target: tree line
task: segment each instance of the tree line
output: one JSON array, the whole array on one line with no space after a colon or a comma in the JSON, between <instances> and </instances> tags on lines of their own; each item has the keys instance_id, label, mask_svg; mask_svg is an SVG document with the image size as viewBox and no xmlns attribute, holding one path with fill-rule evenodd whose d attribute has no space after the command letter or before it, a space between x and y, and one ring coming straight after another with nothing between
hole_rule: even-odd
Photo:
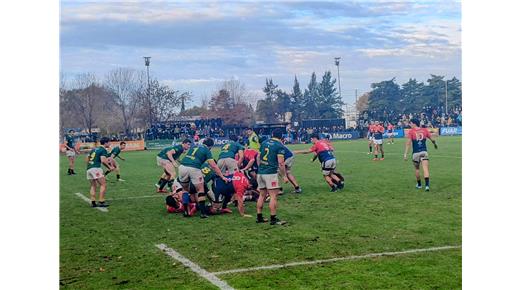
<instances>
[{"instance_id":1,"label":"tree line","mask_svg":"<svg viewBox=\"0 0 520 290\"><path fill-rule=\"evenodd\" d=\"M443 76L435 75L431 74L429 79L424 83L411 78L406 82L401 85L395 82L395 78L371 84L371 90L360 97L357 103L357 110L362 113L367 112L370 117L378 118L381 114L392 112L399 114L417 113L428 107L437 109L442 107L445 112L446 100L446 91L447 95L448 111L456 107L461 108L462 102L462 92L461 81L455 77L445 80Z\"/></svg>"},{"instance_id":2,"label":"tree line","mask_svg":"<svg viewBox=\"0 0 520 290\"><path fill-rule=\"evenodd\" d=\"M326 71L318 83L315 71L312 74L309 82L303 93L296 75L291 92L287 92L281 89L274 83L272 79L266 79L266 84L263 90L265 98L257 102L256 111L257 118L267 123L272 123L281 121L286 122L300 122L305 119L326 119L341 118L343 114L343 103L335 87L336 79L333 79L330 71Z\"/></svg>"}]
</instances>

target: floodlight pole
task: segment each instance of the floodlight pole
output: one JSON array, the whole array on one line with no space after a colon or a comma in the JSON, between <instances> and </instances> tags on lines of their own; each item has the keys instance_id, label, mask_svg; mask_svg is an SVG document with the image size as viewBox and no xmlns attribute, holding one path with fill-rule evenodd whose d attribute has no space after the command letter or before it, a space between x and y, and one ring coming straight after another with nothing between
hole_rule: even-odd
<instances>
[{"instance_id":1,"label":"floodlight pole","mask_svg":"<svg viewBox=\"0 0 520 290\"><path fill-rule=\"evenodd\" d=\"M150 84L149 71L150 61L151 57L144 57L145 63L145 65L147 69L147 81L148 87L147 91L148 101L148 111L150 126L152 126L152 117L151 106L151 102L150 97L151 99L150 92Z\"/></svg>"},{"instance_id":2,"label":"floodlight pole","mask_svg":"<svg viewBox=\"0 0 520 290\"><path fill-rule=\"evenodd\" d=\"M338 82L338 87L340 99L341 99L341 90L340 79L339 66L341 57L335 57L335 65L337 66Z\"/></svg>"},{"instance_id":3,"label":"floodlight pole","mask_svg":"<svg viewBox=\"0 0 520 290\"><path fill-rule=\"evenodd\" d=\"M448 84L448 80L446 80L445 83L445 107L446 117L448 114L448 90L447 86Z\"/></svg>"}]
</instances>

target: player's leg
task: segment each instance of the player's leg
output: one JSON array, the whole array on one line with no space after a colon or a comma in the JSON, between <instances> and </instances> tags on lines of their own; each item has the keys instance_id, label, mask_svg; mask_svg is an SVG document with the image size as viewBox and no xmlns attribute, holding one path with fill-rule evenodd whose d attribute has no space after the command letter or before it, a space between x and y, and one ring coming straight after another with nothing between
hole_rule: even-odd
<instances>
[{"instance_id":1,"label":"player's leg","mask_svg":"<svg viewBox=\"0 0 520 290\"><path fill-rule=\"evenodd\" d=\"M383 144L384 144L383 140L381 140L381 144L379 145L379 149L381 153L381 159L379 160L384 160L384 151Z\"/></svg>"},{"instance_id":2,"label":"player's leg","mask_svg":"<svg viewBox=\"0 0 520 290\"><path fill-rule=\"evenodd\" d=\"M96 195L97 183L96 179L90 179L90 195L91 205L92 207L96 207L97 206L96 201Z\"/></svg>"},{"instance_id":3,"label":"player's leg","mask_svg":"<svg viewBox=\"0 0 520 290\"><path fill-rule=\"evenodd\" d=\"M265 200L266 197L268 193L266 185L266 183L263 177L264 175L259 174L258 177L257 182L258 180L259 197L257 201L256 207L257 213L257 218L256 222L258 223L262 223L267 222L267 219L263 218L262 211Z\"/></svg>"},{"instance_id":4,"label":"player's leg","mask_svg":"<svg viewBox=\"0 0 520 290\"><path fill-rule=\"evenodd\" d=\"M374 141L374 156L373 160L377 160L378 159L379 149L379 145L377 141Z\"/></svg>"},{"instance_id":5,"label":"player's leg","mask_svg":"<svg viewBox=\"0 0 520 290\"><path fill-rule=\"evenodd\" d=\"M370 136L368 142L369 152L366 154L370 154L368 155L372 154L372 139L371 141Z\"/></svg>"},{"instance_id":6,"label":"player's leg","mask_svg":"<svg viewBox=\"0 0 520 290\"><path fill-rule=\"evenodd\" d=\"M98 178L97 180L100 186L99 197L99 207L104 207L109 206L105 204L106 183L106 181L104 175L103 177Z\"/></svg>"},{"instance_id":7,"label":"player's leg","mask_svg":"<svg viewBox=\"0 0 520 290\"><path fill-rule=\"evenodd\" d=\"M430 188L429 187L430 183L429 185L430 178L429 173L429 161L428 159L424 159L420 162L422 163L423 174L425 182L425 190L428 191L429 191Z\"/></svg>"},{"instance_id":8,"label":"player's leg","mask_svg":"<svg viewBox=\"0 0 520 290\"><path fill-rule=\"evenodd\" d=\"M419 160L413 160L414 167L415 171L416 184L416 188L418 189L422 188L421 182L420 169L420 165L421 161Z\"/></svg>"},{"instance_id":9,"label":"player's leg","mask_svg":"<svg viewBox=\"0 0 520 290\"><path fill-rule=\"evenodd\" d=\"M197 203L199 208L201 218L207 218L208 216L206 212L205 203L206 205L206 193L204 189L204 180L203 175L200 169L192 168L188 168L189 172L189 177L191 182L194 186L196 190Z\"/></svg>"},{"instance_id":10,"label":"player's leg","mask_svg":"<svg viewBox=\"0 0 520 290\"><path fill-rule=\"evenodd\" d=\"M121 179L120 170L120 166L118 162L114 159L113 160L113 164L115 168L116 176L116 177L118 181L123 181L125 180Z\"/></svg>"}]
</instances>

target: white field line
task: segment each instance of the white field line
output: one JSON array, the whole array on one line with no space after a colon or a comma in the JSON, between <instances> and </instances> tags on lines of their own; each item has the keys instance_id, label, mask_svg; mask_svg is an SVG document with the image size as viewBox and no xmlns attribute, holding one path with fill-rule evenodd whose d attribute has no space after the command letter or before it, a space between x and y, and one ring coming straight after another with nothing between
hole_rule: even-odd
<instances>
[{"instance_id":1,"label":"white field line","mask_svg":"<svg viewBox=\"0 0 520 290\"><path fill-rule=\"evenodd\" d=\"M180 262L185 266L189 268L194 272L203 278L207 280L213 284L221 289L235 290L225 282L220 279L213 274L200 267L198 264L196 264L183 256L171 248L164 244L159 244L155 246L171 257Z\"/></svg>"},{"instance_id":2,"label":"white field line","mask_svg":"<svg viewBox=\"0 0 520 290\"><path fill-rule=\"evenodd\" d=\"M455 249L461 248L461 246L444 246L440 247L436 247L419 249L414 249L396 252L388 252L376 253L354 256L342 257L320 260L309 261L295 262L284 264L273 265L256 267L236 269L229 270L217 272L213 272L214 275L222 275L227 274L247 272L263 270L268 270L288 267L304 265L309 265L325 263L329 263L338 261L353 260L371 258L375 257L390 256L394 256L401 255L418 253L423 252L429 252L446 250Z\"/></svg>"},{"instance_id":3,"label":"white field line","mask_svg":"<svg viewBox=\"0 0 520 290\"><path fill-rule=\"evenodd\" d=\"M91 200L87 197L82 194L83 193L78 192L74 194L79 197L90 205L91 204ZM103 207L94 207L97 209L103 212L108 212L108 209Z\"/></svg>"},{"instance_id":4,"label":"white field line","mask_svg":"<svg viewBox=\"0 0 520 290\"><path fill-rule=\"evenodd\" d=\"M161 197L165 198L167 196L165 195L148 195L146 196L132 196L128 197L114 198L106 199L107 201L120 200L138 199L153 198Z\"/></svg>"},{"instance_id":5,"label":"white field line","mask_svg":"<svg viewBox=\"0 0 520 290\"><path fill-rule=\"evenodd\" d=\"M430 155L431 151L429 151L430 158L431 157L449 158L462 159L462 156L457 156L443 155L431 154ZM342 150L334 150L337 152L356 153L364 154L369 155L367 152L356 151ZM400 153L396 153L388 152L390 153L385 152L385 155L399 155L403 156L404 152L402 154ZM411 154L410 152L410 158L411 156L412 152Z\"/></svg>"}]
</instances>

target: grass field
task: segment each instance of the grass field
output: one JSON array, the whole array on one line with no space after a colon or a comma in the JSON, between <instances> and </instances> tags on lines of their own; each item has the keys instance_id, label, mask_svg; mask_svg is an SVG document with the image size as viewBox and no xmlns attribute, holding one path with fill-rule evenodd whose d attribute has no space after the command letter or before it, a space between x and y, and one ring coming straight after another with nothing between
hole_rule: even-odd
<instances>
[{"instance_id":1,"label":"grass field","mask_svg":"<svg viewBox=\"0 0 520 290\"><path fill-rule=\"evenodd\" d=\"M67 160L61 155L60 186L60 287L70 289L215 289L216 287L157 248L156 244L165 244L208 271L213 272L277 264L445 246L459 246L462 242L462 162L461 137L441 137L438 151L430 147L431 192L416 190L411 160L403 161L404 139L396 139L396 144L384 145L387 152L384 161L372 161L367 152L366 140L334 142L339 170L346 178L346 187L341 191L331 194L320 174L319 164L310 162L310 155L297 156L293 170L303 189L303 195L287 194L280 197L278 215L289 223L284 226L271 226L267 224L256 224L254 218L241 218L234 207L232 215L216 216L203 220L197 217L188 219L178 214L167 214L163 199L155 191L154 184L161 172L155 161L156 151L122 152L127 161L121 161L122 175L126 182L115 182L115 176L108 182L107 199L113 199L107 213L96 210L74 193L88 195L89 185L86 179L84 156L77 158L77 176L66 176ZM462 254L460 248L431 252L411 253L394 256L385 256L220 275L218 277L236 289L460 289L462 284ZM255 215L255 203L247 203L247 212ZM296 145L293 149L309 148L309 145ZM268 215L268 209L264 208L264 215Z\"/></svg>"}]
</instances>

